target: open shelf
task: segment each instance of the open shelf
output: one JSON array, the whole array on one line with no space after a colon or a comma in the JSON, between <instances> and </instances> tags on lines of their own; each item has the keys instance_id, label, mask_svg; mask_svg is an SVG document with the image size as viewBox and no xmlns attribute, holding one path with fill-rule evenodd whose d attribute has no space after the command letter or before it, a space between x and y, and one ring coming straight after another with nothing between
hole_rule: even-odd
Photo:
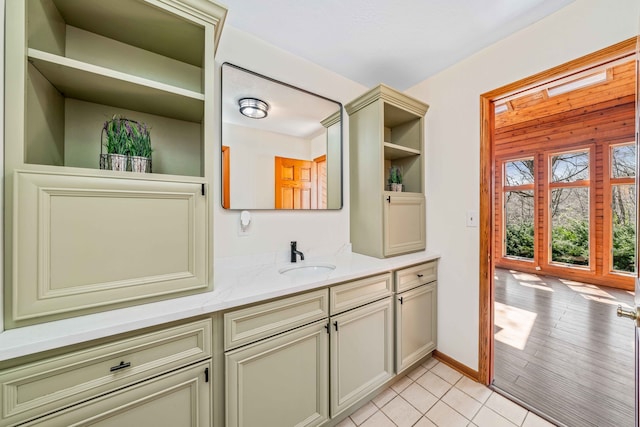
<instances>
[{"instance_id":1,"label":"open shelf","mask_svg":"<svg viewBox=\"0 0 640 427\"><path fill-rule=\"evenodd\" d=\"M204 114L204 98L203 94L151 80L53 54L35 49L28 49L29 60L40 73L64 96L90 102L118 107L193 122L201 122Z\"/></svg>"},{"instance_id":2,"label":"open shelf","mask_svg":"<svg viewBox=\"0 0 640 427\"><path fill-rule=\"evenodd\" d=\"M420 150L415 149L395 144L388 142L384 142L384 158L390 160L394 160L401 159L407 157L416 156L421 154Z\"/></svg>"}]
</instances>

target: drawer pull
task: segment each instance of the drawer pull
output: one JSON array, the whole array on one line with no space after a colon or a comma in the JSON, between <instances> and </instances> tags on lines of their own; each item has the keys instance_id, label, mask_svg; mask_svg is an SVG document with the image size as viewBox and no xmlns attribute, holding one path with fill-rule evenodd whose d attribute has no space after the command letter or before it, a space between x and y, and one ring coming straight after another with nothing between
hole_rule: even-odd
<instances>
[{"instance_id":1,"label":"drawer pull","mask_svg":"<svg viewBox=\"0 0 640 427\"><path fill-rule=\"evenodd\" d=\"M423 276L423 274L417 274L418 279L419 278L422 278Z\"/></svg>"},{"instance_id":2,"label":"drawer pull","mask_svg":"<svg viewBox=\"0 0 640 427\"><path fill-rule=\"evenodd\" d=\"M114 372L122 369L127 368L131 366L131 364L132 363L128 362L121 361L119 365L114 366L110 368L110 372Z\"/></svg>"}]
</instances>

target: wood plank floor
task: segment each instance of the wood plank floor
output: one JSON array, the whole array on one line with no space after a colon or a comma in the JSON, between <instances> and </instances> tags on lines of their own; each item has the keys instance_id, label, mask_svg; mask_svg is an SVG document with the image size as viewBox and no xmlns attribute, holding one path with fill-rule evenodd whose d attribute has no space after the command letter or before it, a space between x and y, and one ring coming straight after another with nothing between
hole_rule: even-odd
<instances>
[{"instance_id":1,"label":"wood plank floor","mask_svg":"<svg viewBox=\"0 0 640 427\"><path fill-rule=\"evenodd\" d=\"M633 296L630 292L560 279L517 272L512 270L495 269L495 365L494 385L541 412L570 427L607 426L618 427L633 426L634 390L634 330L632 321L616 317L615 313L618 303L629 308L633 306Z\"/></svg>"}]
</instances>

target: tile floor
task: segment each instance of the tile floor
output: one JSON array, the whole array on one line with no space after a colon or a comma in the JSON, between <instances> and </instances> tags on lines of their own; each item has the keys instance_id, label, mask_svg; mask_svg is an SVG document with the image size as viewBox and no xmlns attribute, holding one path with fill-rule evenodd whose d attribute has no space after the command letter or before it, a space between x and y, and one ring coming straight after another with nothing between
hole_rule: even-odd
<instances>
[{"instance_id":1,"label":"tile floor","mask_svg":"<svg viewBox=\"0 0 640 427\"><path fill-rule=\"evenodd\" d=\"M434 359L430 359L395 383L340 423L337 427L351 427L355 426L370 427L506 427L548 427L553 425L534 414L480 384L473 381L444 364Z\"/></svg>"}]
</instances>

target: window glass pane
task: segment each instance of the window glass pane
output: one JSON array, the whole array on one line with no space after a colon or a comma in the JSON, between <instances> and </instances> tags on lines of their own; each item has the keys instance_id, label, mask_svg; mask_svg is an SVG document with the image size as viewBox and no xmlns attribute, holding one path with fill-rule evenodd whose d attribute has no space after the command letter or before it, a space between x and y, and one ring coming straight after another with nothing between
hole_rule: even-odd
<instances>
[{"instance_id":1,"label":"window glass pane","mask_svg":"<svg viewBox=\"0 0 640 427\"><path fill-rule=\"evenodd\" d=\"M505 255L510 256L531 259L534 257L534 194L533 190L505 192Z\"/></svg>"},{"instance_id":2,"label":"window glass pane","mask_svg":"<svg viewBox=\"0 0 640 427\"><path fill-rule=\"evenodd\" d=\"M515 161L505 162L505 186L516 186L530 184L534 184L534 164L533 159L524 159Z\"/></svg>"},{"instance_id":3,"label":"window glass pane","mask_svg":"<svg viewBox=\"0 0 640 427\"><path fill-rule=\"evenodd\" d=\"M636 194L635 187L632 183L631 185L614 185L612 188L612 236L613 260L612 269L618 271L631 272L635 272L636 240Z\"/></svg>"},{"instance_id":4,"label":"window glass pane","mask_svg":"<svg viewBox=\"0 0 640 427\"><path fill-rule=\"evenodd\" d=\"M551 164L552 178L552 182L571 182L589 179L589 153L585 151L581 152L565 153L552 156Z\"/></svg>"},{"instance_id":5,"label":"window glass pane","mask_svg":"<svg viewBox=\"0 0 640 427\"><path fill-rule=\"evenodd\" d=\"M552 261L576 265L589 265L589 188L568 188L552 189L551 194L551 221Z\"/></svg>"},{"instance_id":6,"label":"window glass pane","mask_svg":"<svg viewBox=\"0 0 640 427\"><path fill-rule=\"evenodd\" d=\"M636 152L636 148L635 144L628 144L630 145L616 146L612 147L611 152L611 177L616 178L635 177Z\"/></svg>"}]
</instances>

